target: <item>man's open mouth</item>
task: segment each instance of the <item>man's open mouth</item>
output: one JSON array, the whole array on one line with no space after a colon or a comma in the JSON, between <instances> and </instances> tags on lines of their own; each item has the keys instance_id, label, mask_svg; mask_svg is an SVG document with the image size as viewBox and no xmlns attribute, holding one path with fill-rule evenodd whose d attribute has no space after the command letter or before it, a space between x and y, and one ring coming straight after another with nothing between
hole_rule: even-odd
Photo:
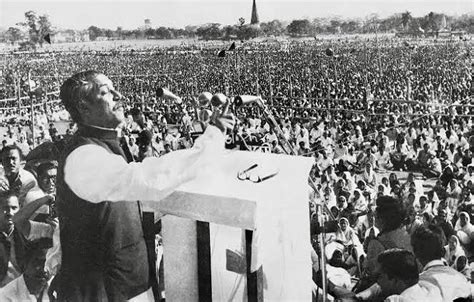
<instances>
[{"instance_id":1,"label":"man's open mouth","mask_svg":"<svg viewBox=\"0 0 474 302\"><path fill-rule=\"evenodd\" d=\"M119 109L123 109L123 103L120 102L116 104L113 108L114 111Z\"/></svg>"}]
</instances>

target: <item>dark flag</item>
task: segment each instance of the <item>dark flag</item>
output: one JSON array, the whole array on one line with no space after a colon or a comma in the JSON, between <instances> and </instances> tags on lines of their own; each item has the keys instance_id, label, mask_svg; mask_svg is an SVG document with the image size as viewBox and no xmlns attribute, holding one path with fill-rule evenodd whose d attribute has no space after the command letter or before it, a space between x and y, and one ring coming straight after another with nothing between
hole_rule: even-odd
<instances>
[{"instance_id":1,"label":"dark flag","mask_svg":"<svg viewBox=\"0 0 474 302\"><path fill-rule=\"evenodd\" d=\"M221 50L219 51L217 56L220 57L225 57L226 53L225 54L225 50Z\"/></svg>"},{"instance_id":2,"label":"dark flag","mask_svg":"<svg viewBox=\"0 0 474 302\"><path fill-rule=\"evenodd\" d=\"M49 32L48 35L47 33L44 37L44 40L49 44L51 44L51 40Z\"/></svg>"},{"instance_id":3,"label":"dark flag","mask_svg":"<svg viewBox=\"0 0 474 302\"><path fill-rule=\"evenodd\" d=\"M235 42L233 42L229 48L228 51L232 51L235 50L236 46Z\"/></svg>"}]
</instances>

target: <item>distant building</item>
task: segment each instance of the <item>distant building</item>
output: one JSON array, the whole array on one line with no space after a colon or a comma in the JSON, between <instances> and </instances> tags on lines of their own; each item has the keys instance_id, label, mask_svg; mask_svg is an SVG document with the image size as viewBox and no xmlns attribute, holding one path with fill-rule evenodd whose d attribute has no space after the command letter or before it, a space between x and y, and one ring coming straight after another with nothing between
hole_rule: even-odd
<instances>
[{"instance_id":1,"label":"distant building","mask_svg":"<svg viewBox=\"0 0 474 302\"><path fill-rule=\"evenodd\" d=\"M145 19L144 22L144 27L145 31L146 29L150 29L152 27L151 20L149 19Z\"/></svg>"},{"instance_id":2,"label":"distant building","mask_svg":"<svg viewBox=\"0 0 474 302\"><path fill-rule=\"evenodd\" d=\"M80 31L76 30L62 30L55 32L51 37L52 43L59 43L78 42L85 42L90 41L89 33L88 30L84 30Z\"/></svg>"},{"instance_id":3,"label":"distant building","mask_svg":"<svg viewBox=\"0 0 474 302\"><path fill-rule=\"evenodd\" d=\"M255 25L259 24L259 19L256 4L256 0L253 0L252 13L251 17L251 21L250 24Z\"/></svg>"}]
</instances>

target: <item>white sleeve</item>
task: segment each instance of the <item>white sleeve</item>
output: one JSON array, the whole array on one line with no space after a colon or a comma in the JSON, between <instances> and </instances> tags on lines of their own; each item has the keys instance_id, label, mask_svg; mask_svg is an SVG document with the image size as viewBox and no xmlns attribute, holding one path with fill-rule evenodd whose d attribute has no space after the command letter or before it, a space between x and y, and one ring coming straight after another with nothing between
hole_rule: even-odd
<instances>
[{"instance_id":1,"label":"white sleeve","mask_svg":"<svg viewBox=\"0 0 474 302\"><path fill-rule=\"evenodd\" d=\"M220 130L213 126L209 126L201 137L197 139L193 148L185 150L175 151L158 158L154 157L147 158L141 163L134 162L128 163L120 156L109 152L105 149L96 145L84 145L71 152L66 160L64 170L65 181L73 192L81 198L97 204L102 201L134 201L138 200L147 201L157 201L167 196L180 185L194 178L197 172L214 160L215 156L224 150L224 136Z\"/></svg>"}]
</instances>

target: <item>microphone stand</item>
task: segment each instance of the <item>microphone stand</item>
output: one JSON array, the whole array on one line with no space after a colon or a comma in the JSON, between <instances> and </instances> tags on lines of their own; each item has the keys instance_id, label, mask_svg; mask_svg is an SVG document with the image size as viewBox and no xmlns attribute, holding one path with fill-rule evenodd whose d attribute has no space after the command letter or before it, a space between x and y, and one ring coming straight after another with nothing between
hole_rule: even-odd
<instances>
[{"instance_id":1,"label":"microphone stand","mask_svg":"<svg viewBox=\"0 0 474 302\"><path fill-rule=\"evenodd\" d=\"M322 227L322 230L318 236L319 245L321 252L320 260L321 264L322 282L322 301L325 302L327 301L327 281L326 264L325 247L326 247L324 235L325 235L324 229L325 217L324 212L328 213L328 214L332 219L336 219L335 218L323 202L318 202L320 203L316 203L316 212L320 214L319 216L318 214L320 226ZM273 114L264 101L260 99L260 100L256 102L262 110L263 114L266 118L273 126L279 143L283 149L286 154L291 155L298 155L295 149L289 141L285 137L281 128L277 122ZM316 191L316 185L314 181L310 175L309 179L312 187Z\"/></svg>"}]
</instances>

